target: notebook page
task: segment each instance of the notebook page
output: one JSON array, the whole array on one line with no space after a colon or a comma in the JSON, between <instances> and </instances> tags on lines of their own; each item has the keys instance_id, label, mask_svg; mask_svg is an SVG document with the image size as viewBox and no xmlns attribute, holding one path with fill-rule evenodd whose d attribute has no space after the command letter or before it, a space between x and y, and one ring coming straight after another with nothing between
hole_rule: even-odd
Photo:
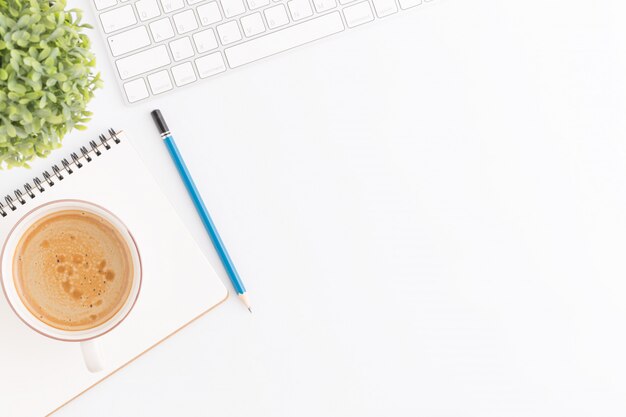
<instances>
[{"instance_id":1,"label":"notebook page","mask_svg":"<svg viewBox=\"0 0 626 417\"><path fill-rule=\"evenodd\" d=\"M141 161L125 134L121 133L121 144L113 144L110 149L78 169L61 181L55 179L55 185L32 199L26 196L27 204L0 220L0 243L4 240L13 226L24 214L43 203L61 199L81 199L101 205L116 214L127 226L135 238L141 254L143 269L143 281L138 301L128 317L114 330L98 339L106 364L105 371L94 374L88 372L83 362L79 344L52 340L38 334L23 324L11 310L4 296L0 295L0 415L16 417L47 414L151 347L155 344L226 298L228 292L156 183ZM13 193L11 189L0 189L1 196Z\"/></svg>"}]
</instances>

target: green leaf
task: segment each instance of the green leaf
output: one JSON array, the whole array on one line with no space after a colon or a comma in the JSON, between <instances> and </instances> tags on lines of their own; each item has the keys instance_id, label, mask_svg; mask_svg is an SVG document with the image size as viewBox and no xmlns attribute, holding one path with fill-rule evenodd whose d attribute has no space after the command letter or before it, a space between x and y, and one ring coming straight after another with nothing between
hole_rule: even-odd
<instances>
[{"instance_id":1,"label":"green leaf","mask_svg":"<svg viewBox=\"0 0 626 417\"><path fill-rule=\"evenodd\" d=\"M48 122L52 124L58 124L62 122L63 122L63 116L59 114L57 115L52 115L47 117L46 120Z\"/></svg>"},{"instance_id":2,"label":"green leaf","mask_svg":"<svg viewBox=\"0 0 626 417\"><path fill-rule=\"evenodd\" d=\"M48 57L50 54L51 50L48 46L44 46L39 53L38 60L41 61Z\"/></svg>"},{"instance_id":3,"label":"green leaf","mask_svg":"<svg viewBox=\"0 0 626 417\"><path fill-rule=\"evenodd\" d=\"M8 83L8 86L9 90L17 94L22 95L26 93L27 89L25 85L17 83L14 79Z\"/></svg>"}]
</instances>

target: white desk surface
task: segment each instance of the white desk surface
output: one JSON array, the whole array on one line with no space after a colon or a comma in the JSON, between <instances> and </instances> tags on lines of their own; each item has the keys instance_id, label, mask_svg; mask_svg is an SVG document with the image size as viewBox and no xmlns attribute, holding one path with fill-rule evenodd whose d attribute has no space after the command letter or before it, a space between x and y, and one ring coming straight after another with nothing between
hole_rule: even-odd
<instances>
[{"instance_id":1,"label":"white desk surface","mask_svg":"<svg viewBox=\"0 0 626 417\"><path fill-rule=\"evenodd\" d=\"M179 213L228 283L154 127L148 111L161 107L251 294L255 313L249 316L236 297L61 410L58 417L175 416L362 417L377 416L623 416L626 412L626 302L626 31L623 1L544 0L440 0L436 4L311 45L148 103L124 107L100 38L92 33L106 85L92 105L95 115L88 132L71 134L59 156L108 126L128 130L169 197L178 201Z\"/></svg>"}]
</instances>

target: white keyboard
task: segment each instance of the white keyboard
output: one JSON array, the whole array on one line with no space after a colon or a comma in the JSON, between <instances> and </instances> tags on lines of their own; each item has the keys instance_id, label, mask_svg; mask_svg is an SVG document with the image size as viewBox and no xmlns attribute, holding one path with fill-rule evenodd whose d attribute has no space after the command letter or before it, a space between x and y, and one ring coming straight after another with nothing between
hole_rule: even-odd
<instances>
[{"instance_id":1,"label":"white keyboard","mask_svg":"<svg viewBox=\"0 0 626 417\"><path fill-rule=\"evenodd\" d=\"M186 86L277 53L389 16L431 0L137 0L92 0L99 22L99 26L105 38L126 102L133 103Z\"/></svg>"}]
</instances>

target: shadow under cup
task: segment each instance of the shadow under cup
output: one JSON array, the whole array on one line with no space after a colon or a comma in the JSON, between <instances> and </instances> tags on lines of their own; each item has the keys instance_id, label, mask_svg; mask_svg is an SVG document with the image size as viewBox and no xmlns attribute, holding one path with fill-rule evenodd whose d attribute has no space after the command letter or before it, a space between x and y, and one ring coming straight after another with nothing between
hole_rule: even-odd
<instances>
[{"instance_id":1,"label":"shadow under cup","mask_svg":"<svg viewBox=\"0 0 626 417\"><path fill-rule=\"evenodd\" d=\"M3 291L12 309L23 322L32 329L45 336L58 340L70 342L82 342L83 355L87 366L90 371L97 371L102 369L103 365L98 349L93 340L115 328L126 318L136 303L140 291L142 278L142 268L140 254L134 238L123 222L107 209L89 202L77 200L59 200L42 205L29 212L19 220L9 234L3 246L0 254L1 268L0 272ZM131 284L129 293L119 310L106 321L94 327L80 330L66 330L55 327L46 323L33 314L24 303L14 280L16 251L21 239L30 228L40 220L53 214L66 211L76 211L85 212L103 220L114 227L123 240L130 253L130 259L132 263Z\"/></svg>"}]
</instances>

